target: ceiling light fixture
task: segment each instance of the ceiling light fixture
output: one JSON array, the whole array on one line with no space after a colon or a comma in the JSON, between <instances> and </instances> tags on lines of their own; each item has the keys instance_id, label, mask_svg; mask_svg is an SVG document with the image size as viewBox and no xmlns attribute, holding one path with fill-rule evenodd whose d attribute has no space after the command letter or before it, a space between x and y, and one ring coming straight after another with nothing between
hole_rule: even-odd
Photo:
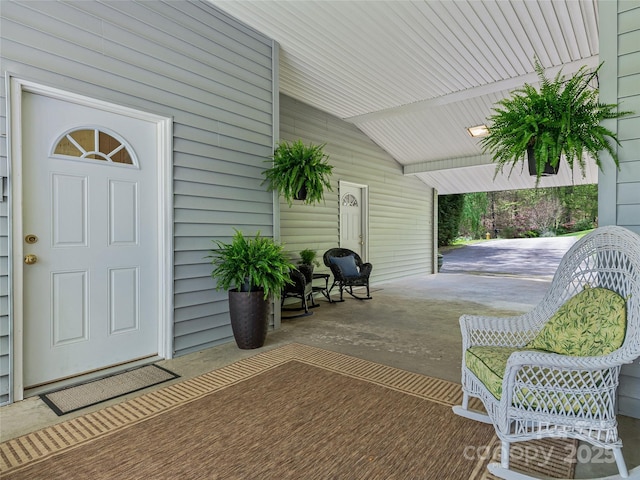
<instances>
[{"instance_id":1,"label":"ceiling light fixture","mask_svg":"<svg viewBox=\"0 0 640 480\"><path fill-rule=\"evenodd\" d=\"M467 128L467 129L469 133L472 137L480 137L485 136L489 134L489 130L487 126L483 124L484 125L480 125Z\"/></svg>"}]
</instances>

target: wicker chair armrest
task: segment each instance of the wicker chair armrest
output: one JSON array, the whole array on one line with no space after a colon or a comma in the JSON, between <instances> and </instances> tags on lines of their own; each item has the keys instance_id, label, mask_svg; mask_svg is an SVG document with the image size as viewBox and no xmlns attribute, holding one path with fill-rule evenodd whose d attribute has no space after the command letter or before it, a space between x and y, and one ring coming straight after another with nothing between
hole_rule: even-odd
<instances>
[{"instance_id":1,"label":"wicker chair armrest","mask_svg":"<svg viewBox=\"0 0 640 480\"><path fill-rule=\"evenodd\" d=\"M520 316L502 317L494 317L471 315L462 315L459 321L462 335L463 345L463 351L473 346L523 347L534 337L537 331L532 325L531 312Z\"/></svg>"},{"instance_id":2,"label":"wicker chair armrest","mask_svg":"<svg viewBox=\"0 0 640 480\"><path fill-rule=\"evenodd\" d=\"M372 264L367 262L360 265L360 275L363 277L369 277L371 273L373 268Z\"/></svg>"},{"instance_id":3,"label":"wicker chair armrest","mask_svg":"<svg viewBox=\"0 0 640 480\"><path fill-rule=\"evenodd\" d=\"M510 368L518 368L524 366L530 366L553 369L578 370L601 370L611 368L619 367L625 363L630 363L634 360L625 361L620 358L618 351L615 351L607 355L599 356L577 356L565 355L537 350L524 350L515 352L508 358L506 369L505 378Z\"/></svg>"},{"instance_id":4,"label":"wicker chair armrest","mask_svg":"<svg viewBox=\"0 0 640 480\"><path fill-rule=\"evenodd\" d=\"M302 265L298 265L297 270L303 274L307 283L311 283L313 279L313 270L314 272L313 266L306 265L304 264L300 264Z\"/></svg>"},{"instance_id":5,"label":"wicker chair armrest","mask_svg":"<svg viewBox=\"0 0 640 480\"><path fill-rule=\"evenodd\" d=\"M289 292L293 293L300 292L304 292L307 283L304 274L298 270L291 270L289 273L291 279L293 283L288 283L290 284L285 285L284 292Z\"/></svg>"}]
</instances>

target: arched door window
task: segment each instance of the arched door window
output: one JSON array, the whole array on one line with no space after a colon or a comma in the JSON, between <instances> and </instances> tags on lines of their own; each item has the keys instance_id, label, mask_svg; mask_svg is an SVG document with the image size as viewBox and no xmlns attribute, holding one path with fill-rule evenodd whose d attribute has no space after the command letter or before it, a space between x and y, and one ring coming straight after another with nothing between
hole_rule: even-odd
<instances>
[{"instance_id":1,"label":"arched door window","mask_svg":"<svg viewBox=\"0 0 640 480\"><path fill-rule=\"evenodd\" d=\"M352 206L356 207L358 206L358 202L357 198L353 195L349 193L345 195L344 194L342 201L342 205L345 206Z\"/></svg>"},{"instance_id":2,"label":"arched door window","mask_svg":"<svg viewBox=\"0 0 640 480\"><path fill-rule=\"evenodd\" d=\"M61 135L54 145L52 156L89 160L96 160L112 164L138 166L137 160L133 151L124 140L115 133L96 128L81 127L81 128L71 130Z\"/></svg>"}]
</instances>

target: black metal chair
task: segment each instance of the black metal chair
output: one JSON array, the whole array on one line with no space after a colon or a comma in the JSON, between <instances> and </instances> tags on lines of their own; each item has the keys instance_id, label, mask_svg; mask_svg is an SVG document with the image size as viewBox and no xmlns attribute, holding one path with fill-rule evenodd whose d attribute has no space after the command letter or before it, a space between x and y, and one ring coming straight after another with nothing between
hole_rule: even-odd
<instances>
[{"instance_id":1,"label":"black metal chair","mask_svg":"<svg viewBox=\"0 0 640 480\"><path fill-rule=\"evenodd\" d=\"M282 292L281 299L281 310L288 311L296 311L305 310L301 315L288 316L285 318L295 318L301 316L311 315L314 312L309 312L309 308L317 307L314 300L312 286L313 270L305 265L301 265L296 269L290 270L290 276L293 283L286 285ZM297 308L284 308L285 298L293 297L301 299L301 306ZM308 304L310 300L311 305Z\"/></svg>"},{"instance_id":2,"label":"black metal chair","mask_svg":"<svg viewBox=\"0 0 640 480\"><path fill-rule=\"evenodd\" d=\"M343 301L343 292L345 291L353 297L360 300L371 299L369 284L369 278L373 267L371 263L365 263L357 253L345 248L333 248L326 251L323 256L323 260L325 265L330 268L334 278L331 288L329 288L329 294L334 287L338 286L340 293L340 301ZM366 297L357 296L353 292L353 287L358 287L361 286L366 287Z\"/></svg>"}]
</instances>

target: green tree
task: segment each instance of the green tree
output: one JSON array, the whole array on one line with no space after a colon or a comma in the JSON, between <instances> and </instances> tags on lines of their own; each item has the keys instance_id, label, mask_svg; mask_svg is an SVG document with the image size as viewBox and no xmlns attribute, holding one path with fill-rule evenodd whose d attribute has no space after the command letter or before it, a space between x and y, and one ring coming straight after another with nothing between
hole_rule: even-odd
<instances>
[{"instance_id":1,"label":"green tree","mask_svg":"<svg viewBox=\"0 0 640 480\"><path fill-rule=\"evenodd\" d=\"M450 245L459 235L459 229L464 201L464 194L454 194L452 195L443 195L438 197L438 246L443 246Z\"/></svg>"},{"instance_id":2,"label":"green tree","mask_svg":"<svg viewBox=\"0 0 640 480\"><path fill-rule=\"evenodd\" d=\"M462 212L459 230L462 235L477 239L481 238L486 234L487 228L483 222L487 216L487 210L489 205L487 192L472 193L464 194L464 199Z\"/></svg>"},{"instance_id":3,"label":"green tree","mask_svg":"<svg viewBox=\"0 0 640 480\"><path fill-rule=\"evenodd\" d=\"M557 190L558 197L564 209L565 215L563 219L564 225L569 228L577 228L581 230L594 227L597 223L598 209L598 187L594 184L582 185L560 187Z\"/></svg>"}]
</instances>

